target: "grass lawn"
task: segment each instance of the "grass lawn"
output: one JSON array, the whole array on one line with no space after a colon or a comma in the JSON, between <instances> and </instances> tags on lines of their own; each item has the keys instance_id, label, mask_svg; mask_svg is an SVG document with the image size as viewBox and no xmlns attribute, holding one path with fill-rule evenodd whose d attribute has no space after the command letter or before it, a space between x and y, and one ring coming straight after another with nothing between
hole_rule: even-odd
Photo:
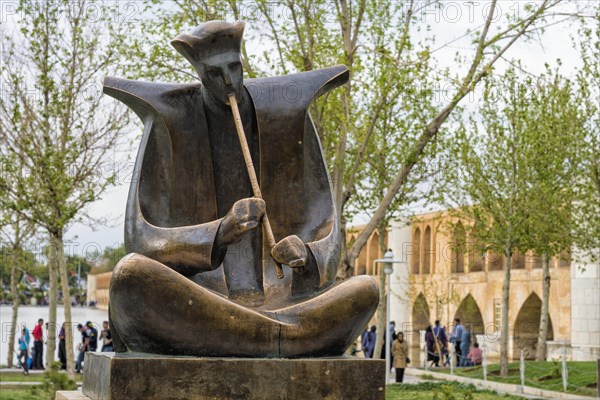
<instances>
[{"instance_id":1,"label":"grass lawn","mask_svg":"<svg viewBox=\"0 0 600 400\"><path fill-rule=\"evenodd\" d=\"M433 400L437 399L442 400L449 398L460 400L495 400L499 399L510 400L523 400L523 398L514 396L498 394L497 392L476 390L473 385L465 385L453 382L425 382L417 384L395 384L387 386L386 400Z\"/></svg>"},{"instance_id":2,"label":"grass lawn","mask_svg":"<svg viewBox=\"0 0 600 400\"><path fill-rule=\"evenodd\" d=\"M44 385L34 385L33 383L41 383L45 381L49 388L54 387L72 387L72 381L69 385L66 373L58 372L58 366L54 366L43 374L36 373L28 375L24 375L17 370L13 371L0 373L0 381L2 384L0 387L0 400L53 400L54 396L50 394L52 391L47 391ZM75 380L82 382L82 375L77 375ZM11 385L10 382L17 382L25 384L15 384ZM31 393L34 389L37 393Z\"/></svg>"},{"instance_id":3,"label":"grass lawn","mask_svg":"<svg viewBox=\"0 0 600 400\"><path fill-rule=\"evenodd\" d=\"M30 390L27 388L14 388L2 386L0 390L0 400L48 400L43 397L36 396L31 394Z\"/></svg>"},{"instance_id":4,"label":"grass lawn","mask_svg":"<svg viewBox=\"0 0 600 400\"><path fill-rule=\"evenodd\" d=\"M563 392L562 375L562 366L561 362L543 362L527 361L525 364L525 383L527 386L556 391ZM573 361L567 362L568 376L568 386L567 390L569 393L594 397L596 394L596 362L581 362ZM519 368L519 362L514 362L509 364L509 375L505 377L498 376L500 368L499 364L488 365L488 380L505 383L517 384L521 384ZM458 368L454 370L456 375L479 379L483 379L483 370L480 366L476 367ZM450 369L435 369L434 372L450 373Z\"/></svg>"},{"instance_id":5,"label":"grass lawn","mask_svg":"<svg viewBox=\"0 0 600 400\"><path fill-rule=\"evenodd\" d=\"M43 382L43 374L35 374L25 375L24 376L22 372L18 372L6 372L0 373L0 382ZM84 379L82 374L76 374L75 379L76 382L80 382Z\"/></svg>"}]
</instances>

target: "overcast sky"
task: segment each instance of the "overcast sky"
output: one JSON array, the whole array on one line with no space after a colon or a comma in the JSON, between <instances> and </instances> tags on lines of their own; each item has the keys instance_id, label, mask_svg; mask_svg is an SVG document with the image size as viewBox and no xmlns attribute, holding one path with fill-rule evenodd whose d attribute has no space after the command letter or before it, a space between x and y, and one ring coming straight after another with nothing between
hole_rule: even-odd
<instances>
[{"instance_id":1,"label":"overcast sky","mask_svg":"<svg viewBox=\"0 0 600 400\"><path fill-rule=\"evenodd\" d=\"M490 7L490 1L445 1L442 8L428 7L422 8L418 15L422 24L431 26L431 34L436 36L436 44L434 48L443 47L434 53L440 67L448 67L456 71L457 66L454 62L455 51L467 56L472 56L474 50L470 44L471 37L463 37L468 29L476 30L481 24ZM66 234L66 241L71 242L71 251L84 255L95 249L100 250L105 247L118 245L123 242L123 218L129 185L127 177L131 164L121 165L121 174L118 185L106 192L100 200L89 207L89 214L97 218L109 218L112 222L112 226L88 226L79 223L71 227ZM563 23L549 28L541 37L543 47L536 43L517 43L506 55L506 59L521 59L524 67L531 73L543 72L545 63L553 64L558 57L563 61L562 72L569 76L580 64L579 57L571 38L577 35L578 24ZM524 14L526 1L498 1L497 16L503 21L507 15ZM15 2L0 0L0 20L4 26L10 25L12 16L10 6ZM127 2L128 7L121 10L131 18L141 17L141 6L134 2ZM261 52L265 50L260 43L249 43L249 51ZM565 7L570 8L594 3L586 1L572 2ZM135 130L131 132L132 137L141 134L142 124L136 122ZM137 149L137 144L129 149L129 157L133 162ZM259 27L248 24L246 31L258 30ZM355 223L363 223L365 216L356 218ZM506 67L506 63L500 62L498 66L500 70ZM444 88L440 88L442 97ZM474 102L474 97L467 100ZM447 46L442 46L447 43L452 43Z\"/></svg>"}]
</instances>

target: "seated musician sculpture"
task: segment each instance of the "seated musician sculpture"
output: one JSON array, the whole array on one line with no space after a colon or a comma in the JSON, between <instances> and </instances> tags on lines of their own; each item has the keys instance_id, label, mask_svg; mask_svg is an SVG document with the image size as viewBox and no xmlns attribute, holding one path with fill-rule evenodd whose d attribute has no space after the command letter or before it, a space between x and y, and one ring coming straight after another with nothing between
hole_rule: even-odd
<instances>
[{"instance_id":1,"label":"seated musician sculpture","mask_svg":"<svg viewBox=\"0 0 600 400\"><path fill-rule=\"evenodd\" d=\"M339 227L320 143L307 108L316 97L348 81L348 68L339 66L279 77L244 80L239 51L245 24L210 21L175 39L171 44L195 67L202 84L159 84L106 77L104 91L129 106L145 123L126 209L125 244L129 254L118 263L111 279L109 312L116 353L128 351L170 355L264 357L340 356L373 316L378 300L378 286L372 277L360 275L336 284L335 277L340 254ZM254 168L262 199L253 190L247 167ZM238 105L242 123L236 128L229 92ZM238 133L244 131L251 162L246 163ZM269 218L276 244L268 245L265 217ZM277 266L282 263L283 278L277 276Z\"/></svg>"}]
</instances>

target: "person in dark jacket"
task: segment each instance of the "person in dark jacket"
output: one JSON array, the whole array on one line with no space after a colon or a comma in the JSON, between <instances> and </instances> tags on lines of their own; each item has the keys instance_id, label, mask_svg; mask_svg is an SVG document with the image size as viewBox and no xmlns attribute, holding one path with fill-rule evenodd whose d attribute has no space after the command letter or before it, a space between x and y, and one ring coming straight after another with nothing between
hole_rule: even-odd
<instances>
[{"instance_id":1,"label":"person in dark jacket","mask_svg":"<svg viewBox=\"0 0 600 400\"><path fill-rule=\"evenodd\" d=\"M65 323L63 323L61 329L59 333L59 340L58 355L61 365L61 370L67 370L66 344Z\"/></svg>"},{"instance_id":2,"label":"person in dark jacket","mask_svg":"<svg viewBox=\"0 0 600 400\"><path fill-rule=\"evenodd\" d=\"M439 342L437 342L431 326L426 327L426 333L425 337L427 352L427 362L431 361L436 367L439 367Z\"/></svg>"},{"instance_id":3,"label":"person in dark jacket","mask_svg":"<svg viewBox=\"0 0 600 400\"><path fill-rule=\"evenodd\" d=\"M385 350L386 342L388 334L390 335L392 339L392 343L396 338L395 325L395 321L390 321L387 331L384 331L383 337L383 341L380 355L381 359L385 359ZM390 344L390 349L391 347L391 342ZM393 362L393 357L391 359ZM372 344L375 345L375 343Z\"/></svg>"},{"instance_id":4,"label":"person in dark jacket","mask_svg":"<svg viewBox=\"0 0 600 400\"><path fill-rule=\"evenodd\" d=\"M375 348L376 334L376 326L372 325L369 330L365 332L365 336L363 339L363 349L365 357L366 358L373 358L374 348Z\"/></svg>"},{"instance_id":5,"label":"person in dark jacket","mask_svg":"<svg viewBox=\"0 0 600 400\"><path fill-rule=\"evenodd\" d=\"M441 349L440 349L442 353L440 359L443 363L446 356L446 361L449 353L448 348L448 339L445 331L445 327L441 325L439 320L436 320L433 330L434 335L437 339L441 345Z\"/></svg>"},{"instance_id":6,"label":"person in dark jacket","mask_svg":"<svg viewBox=\"0 0 600 400\"><path fill-rule=\"evenodd\" d=\"M88 331L89 339L89 344L88 351L90 351L94 352L97 350L98 342L98 333L97 329L95 329L92 322L88 321L86 325Z\"/></svg>"}]
</instances>

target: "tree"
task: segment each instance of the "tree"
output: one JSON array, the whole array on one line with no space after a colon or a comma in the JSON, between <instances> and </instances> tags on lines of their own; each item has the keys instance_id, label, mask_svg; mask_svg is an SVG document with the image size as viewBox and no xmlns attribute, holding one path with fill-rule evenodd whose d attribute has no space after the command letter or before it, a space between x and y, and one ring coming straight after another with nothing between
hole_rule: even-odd
<instances>
[{"instance_id":1,"label":"tree","mask_svg":"<svg viewBox=\"0 0 600 400\"><path fill-rule=\"evenodd\" d=\"M3 252L2 256L5 257L10 265L10 292L12 299L12 312L8 344L7 363L8 368L12 368L14 357L12 350L15 344L15 336L17 327L18 311L20 303L20 297L18 291L18 270L20 265L22 268L27 261L27 255L24 249L24 244L31 238L34 233L34 227L29 223L20 219L14 215L9 216L4 213L1 214L6 225L8 225L8 229L2 228L3 237L9 246L8 248L2 247ZM3 251L8 249L8 255Z\"/></svg>"},{"instance_id":2,"label":"tree","mask_svg":"<svg viewBox=\"0 0 600 400\"><path fill-rule=\"evenodd\" d=\"M517 249L522 255L529 249L544 257L544 289L545 305L540 322L540 353L545 352L544 347L547 326L549 279L548 261L549 257L571 247L573 226L571 208L575 190L572 184L579 172L577 156L580 144L585 134L582 128L587 120L575 97L570 83L550 71L539 76L538 82L528 75L522 82L515 71L519 64L502 75L501 81L486 80L482 105L471 118L469 127L462 126L448 145L449 164L446 168L443 193L450 200L449 205L461 207L454 212L474 221L478 228L475 232L478 241L486 244L487 250L504 256L504 280L502 293L501 362L501 374L508 373L508 339L510 334L508 324L511 259Z\"/></svg>"},{"instance_id":3,"label":"tree","mask_svg":"<svg viewBox=\"0 0 600 400\"><path fill-rule=\"evenodd\" d=\"M530 188L526 204L530 211L526 222L527 248L542 258L543 278L542 305L536 354L537 361L546 361L546 340L547 336L550 282L550 257L571 251L576 226L573 220L572 205L576 200L577 186L572 184L581 176L580 147L585 142L586 132L584 127L589 117L581 106L581 100L572 84L557 73L548 71L539 78L543 82L535 86L532 95L524 106L528 112L520 116L527 118L526 126L529 145L523 150L531 165L530 174L527 178Z\"/></svg>"},{"instance_id":4,"label":"tree","mask_svg":"<svg viewBox=\"0 0 600 400\"><path fill-rule=\"evenodd\" d=\"M579 42L575 41L574 45L579 48L583 65L576 75L576 85L583 112L588 116L584 124L585 138L579 149L579 158L581 173L575 183L577 187L577 199L573 204L573 220L576 225L574 242L578 250L592 262L600 260L600 137L598 133L600 129L600 105L598 101L600 97L600 6L596 4L594 19L595 25L589 26L583 23L579 33Z\"/></svg>"},{"instance_id":5,"label":"tree","mask_svg":"<svg viewBox=\"0 0 600 400\"><path fill-rule=\"evenodd\" d=\"M50 364L54 356L56 328L56 311L59 275L62 289L66 324L71 327L71 306L63 242L64 234L69 225L82 217L88 204L96 200L115 180L115 168L104 168L121 141L123 129L128 123L126 111L112 101L110 107L99 100L98 83L99 75L115 69L118 65L118 49L125 44L121 25L110 20L113 15L105 3L94 3L93 7L85 0L72 1L40 2L22 0L19 4L18 17L14 22L15 30L5 35L3 62L0 66L0 74L5 92L0 99L0 160L4 168L4 175L0 178L1 208L16 213L19 217L44 229L49 236L50 310L47 346L47 358ZM72 329L66 329L68 374L74 375Z\"/></svg>"},{"instance_id":6,"label":"tree","mask_svg":"<svg viewBox=\"0 0 600 400\"><path fill-rule=\"evenodd\" d=\"M341 234L345 235L346 221L358 210L362 210L356 196L362 189L361 184L376 128L385 117L409 108L422 107L424 122L408 132L391 125L388 138L397 138L407 145L400 159L386 165L387 183L370 204L370 220L349 249L344 249L339 277L346 277L352 273L355 261L370 236L393 212L394 204L412 189L412 185L420 176L418 169L431 151L429 144L441 134L440 129L467 95L473 91L484 77L492 73L493 67L517 41L525 39L543 28L545 18L560 4L561 0L545 0L535 7L528 7L526 16L509 19L504 26L494 14L498 1L493 0L481 30L465 33L473 36L473 58L465 64L464 73L456 76L437 72L430 59L431 40L417 42L409 33L427 29L420 25L419 12L423 7L443 5L437 1L426 4L415 2L368 2L364 0L338 0L332 3L324 0L297 0L275 3L259 0L250 10L241 2L233 0L222 2L183 0L168 7L157 1L147 1L148 13L155 17L141 23L139 38L126 55L132 60L129 77L156 78L178 81L196 79L191 68L165 44L185 29L209 19L241 18L264 26L253 34L276 53L251 55L242 47L242 61L248 77L293 71L305 71L342 62L352 70L350 80L341 91L335 91L316 103L310 110L321 137L324 153L330 167L336 207L341 223ZM434 105L432 93L426 89L427 84L441 79L451 82L455 90L447 103ZM405 110L405 127L416 116ZM418 84L425 84L425 90L415 91ZM493 33L492 25L497 26L497 31ZM418 104L410 103L418 98ZM385 68L376 68L386 63Z\"/></svg>"},{"instance_id":7,"label":"tree","mask_svg":"<svg viewBox=\"0 0 600 400\"><path fill-rule=\"evenodd\" d=\"M532 177L538 167L543 155L537 154L540 144L536 123L541 122L529 116L530 110L532 81L528 79L525 83L519 81L514 68L510 68L498 82L486 77L481 108L471 117L468 126L462 125L447 145L448 159L444 174L443 193L451 207L456 207L455 213L460 217L473 221L477 227L476 233L479 241L486 244L487 250L504 256L503 271L501 345L500 353L501 375L508 374L508 339L510 335L508 322L511 264L513 251L518 250L523 254L530 246L528 228L531 221Z\"/></svg>"}]
</instances>

